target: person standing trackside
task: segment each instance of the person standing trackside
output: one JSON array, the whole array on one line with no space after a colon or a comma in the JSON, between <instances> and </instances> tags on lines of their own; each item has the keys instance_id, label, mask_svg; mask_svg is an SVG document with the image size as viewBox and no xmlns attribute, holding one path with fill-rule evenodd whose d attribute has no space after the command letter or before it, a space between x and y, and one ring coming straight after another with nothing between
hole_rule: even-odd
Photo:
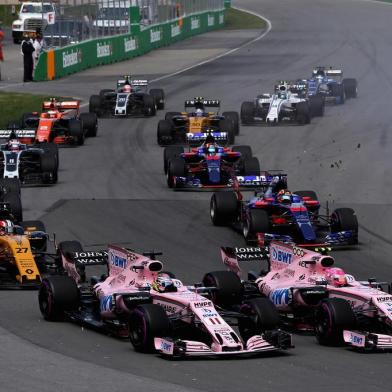
<instances>
[{"instance_id":1,"label":"person standing trackside","mask_svg":"<svg viewBox=\"0 0 392 392\"><path fill-rule=\"evenodd\" d=\"M24 82L32 82L33 80L33 53L35 50L33 45L33 41L30 34L26 33L25 35L24 33L24 38L21 45L21 50L23 57L24 74L23 79Z\"/></svg>"},{"instance_id":2,"label":"person standing trackside","mask_svg":"<svg viewBox=\"0 0 392 392\"><path fill-rule=\"evenodd\" d=\"M34 51L34 56L33 54L34 60L34 69L36 68L39 58L41 52L43 48L42 36L39 34L38 33L33 43Z\"/></svg>"}]
</instances>

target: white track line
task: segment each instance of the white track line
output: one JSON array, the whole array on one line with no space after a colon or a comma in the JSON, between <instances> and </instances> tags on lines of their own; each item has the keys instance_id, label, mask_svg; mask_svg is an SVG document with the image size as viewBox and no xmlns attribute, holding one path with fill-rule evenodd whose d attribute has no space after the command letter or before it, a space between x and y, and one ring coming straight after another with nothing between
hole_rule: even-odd
<instances>
[{"instance_id":1,"label":"white track line","mask_svg":"<svg viewBox=\"0 0 392 392\"><path fill-rule=\"evenodd\" d=\"M236 7L231 7L237 10L251 14L265 21L267 25L267 29L263 33L251 40L237 47L220 54L212 57L208 59L187 67L166 75L150 80L151 83L159 81L173 77L203 65L217 60L221 58L236 52L241 49L250 45L258 41L263 38L269 33L272 28L272 24L270 20L263 16L255 12L247 10L242 8ZM22 85L25 83L17 83L5 86L1 86L0 89L3 89L8 87ZM80 107L86 107L88 104L88 102L81 104Z\"/></svg>"},{"instance_id":2,"label":"white track line","mask_svg":"<svg viewBox=\"0 0 392 392\"><path fill-rule=\"evenodd\" d=\"M166 75L150 80L150 82L155 82L170 78L174 76L178 75L195 68L214 61L228 55L233 53L263 38L269 33L272 27L272 23L265 17L255 12L240 8L236 7L231 8L248 13L258 17L264 20L267 24L267 28L262 34L251 40L237 47L220 54L212 57L208 59L182 69Z\"/></svg>"},{"instance_id":3,"label":"white track line","mask_svg":"<svg viewBox=\"0 0 392 392\"><path fill-rule=\"evenodd\" d=\"M272 28L272 24L270 20L263 16L255 12L240 8L236 7L231 8L248 13L258 17L266 22L267 28L263 33L251 40L237 47L220 54L212 57L208 59L184 68L169 74L153 79L148 82L152 83L173 77L203 65L214 61L223 57L231 54L265 37L269 33ZM82 103L81 107L85 107L89 104L87 102L83 104Z\"/></svg>"}]
</instances>

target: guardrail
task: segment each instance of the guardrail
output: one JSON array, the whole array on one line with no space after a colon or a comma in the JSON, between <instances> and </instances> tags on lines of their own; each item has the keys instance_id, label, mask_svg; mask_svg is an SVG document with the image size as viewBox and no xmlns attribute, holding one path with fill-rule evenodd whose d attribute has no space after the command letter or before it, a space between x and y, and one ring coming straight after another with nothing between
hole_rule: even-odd
<instances>
[{"instance_id":1,"label":"guardrail","mask_svg":"<svg viewBox=\"0 0 392 392\"><path fill-rule=\"evenodd\" d=\"M89 68L125 60L144 54L152 50L192 36L222 27L224 23L224 9L196 13L164 23L153 25L140 29L140 12L139 7L130 7L130 33L116 36L94 39L77 44L71 45L61 48L49 50L41 54L34 75L35 81L45 81L60 78Z\"/></svg>"}]
</instances>

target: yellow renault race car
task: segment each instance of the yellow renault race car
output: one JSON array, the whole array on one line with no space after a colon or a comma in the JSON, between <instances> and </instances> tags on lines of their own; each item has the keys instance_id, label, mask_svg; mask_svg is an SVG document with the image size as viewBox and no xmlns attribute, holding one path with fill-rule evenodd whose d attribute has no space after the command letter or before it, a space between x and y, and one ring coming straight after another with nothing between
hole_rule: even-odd
<instances>
[{"instance_id":1,"label":"yellow renault race car","mask_svg":"<svg viewBox=\"0 0 392 392\"><path fill-rule=\"evenodd\" d=\"M37 288L41 281L41 273L46 270L45 257L43 252L46 252L47 236L43 222L37 221L29 221L21 222L21 226L13 224L11 220L7 219L5 220L0 220L0 289L32 289Z\"/></svg>"},{"instance_id":2,"label":"yellow renault race car","mask_svg":"<svg viewBox=\"0 0 392 392\"><path fill-rule=\"evenodd\" d=\"M178 143L182 144L187 143L197 145L205 141L208 132L213 133L215 140L229 144L233 144L235 140L235 135L239 135L239 116L237 112L223 112L221 116L219 113L220 101L213 99L205 99L202 97L195 97L194 100L185 100L185 110L182 112L167 112L164 120L159 120L157 131L157 140L159 145L163 146ZM216 111L208 111L209 108L216 108Z\"/></svg>"}]
</instances>

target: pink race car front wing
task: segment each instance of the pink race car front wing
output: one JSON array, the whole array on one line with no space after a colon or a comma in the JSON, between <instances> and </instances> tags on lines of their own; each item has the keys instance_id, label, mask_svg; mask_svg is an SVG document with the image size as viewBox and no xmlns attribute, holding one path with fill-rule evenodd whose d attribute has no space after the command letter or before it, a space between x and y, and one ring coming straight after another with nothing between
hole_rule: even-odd
<instances>
[{"instance_id":1,"label":"pink race car front wing","mask_svg":"<svg viewBox=\"0 0 392 392\"><path fill-rule=\"evenodd\" d=\"M228 349L224 347L216 346L215 349L202 342L186 340L176 340L174 341L168 338L155 338L154 341L155 348L160 354L175 357L200 356L233 356L259 354L265 352L289 349L294 347L292 344L292 335L279 330L279 336L275 343L268 342L262 335L256 335L250 338L246 343L246 348L242 348L240 344L237 348L232 348Z\"/></svg>"},{"instance_id":2,"label":"pink race car front wing","mask_svg":"<svg viewBox=\"0 0 392 392\"><path fill-rule=\"evenodd\" d=\"M345 330L343 333L344 342L349 345L356 348L366 350L392 350L392 336L383 334Z\"/></svg>"}]
</instances>

